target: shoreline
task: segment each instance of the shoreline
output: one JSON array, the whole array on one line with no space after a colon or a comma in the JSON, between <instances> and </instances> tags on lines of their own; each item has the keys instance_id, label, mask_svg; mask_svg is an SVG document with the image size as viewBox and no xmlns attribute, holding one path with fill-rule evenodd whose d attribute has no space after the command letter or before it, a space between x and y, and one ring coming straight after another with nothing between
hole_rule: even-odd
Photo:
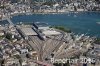
<instances>
[{"instance_id":1,"label":"shoreline","mask_svg":"<svg viewBox=\"0 0 100 66\"><path fill-rule=\"evenodd\" d=\"M91 12L96 12L100 13L100 11L67 11L65 12L46 12L48 13L44 12L32 12L32 14L63 14L74 13L78 13Z\"/></svg>"},{"instance_id":2,"label":"shoreline","mask_svg":"<svg viewBox=\"0 0 100 66\"><path fill-rule=\"evenodd\" d=\"M34 13L36 12L32 12L20 13L12 14L8 17L11 18L12 18L16 16L20 16L27 15L25 16L30 15L39 14L44 15L53 14L51 15L56 14L67 14L76 13L74 14L81 13L92 13L90 12L96 13L100 13L100 11L69 11L65 12L47 12L49 13L43 12L38 12ZM4 17L0 19L0 23L1 22L6 20L6 17Z\"/></svg>"},{"instance_id":3,"label":"shoreline","mask_svg":"<svg viewBox=\"0 0 100 66\"><path fill-rule=\"evenodd\" d=\"M24 13L20 13L12 14L9 16L11 18L15 16L23 15L27 15L40 14L63 14L76 13L84 13L84 12L88 13L91 12L89 13L93 12L100 13L100 11L67 11L65 12L30 12L26 13L28 12ZM0 21L5 20L4 18L7 18L5 17L3 18L0 18Z\"/></svg>"},{"instance_id":4,"label":"shoreline","mask_svg":"<svg viewBox=\"0 0 100 66\"><path fill-rule=\"evenodd\" d=\"M65 12L47 12L49 13L43 12L38 12L34 13L36 12L32 12L20 13L12 14L8 17L11 18L12 18L16 16L20 16L27 15L25 16L30 15L39 14L43 15L54 14L66 14L77 13L75 14L80 13L89 13L93 12L96 13L100 13L100 11L69 11ZM6 20L6 17L2 17L4 18L0 18L0 22L1 22Z\"/></svg>"},{"instance_id":5,"label":"shoreline","mask_svg":"<svg viewBox=\"0 0 100 66\"><path fill-rule=\"evenodd\" d=\"M18 16L22 16L33 15L34 17L34 14L41 14L42 16L43 13L21 13L19 14L15 14L11 15L12 17L11 18ZM83 12L83 11L77 13L82 13L84 14L84 12L87 12L85 13L91 12L89 13L93 12L96 13L100 13L100 12L96 11L85 11ZM56 13L55 12L55 16L57 14L66 14L70 13L68 14L72 13L76 13L75 11L73 12L68 12L64 13L66 12L60 13ZM46 13L47 14L54 14L54 13ZM1 21L7 20L5 19L1 20L3 19L0 20ZM20 22L16 23L15 24L15 25L19 23ZM27 22L25 22L25 23L29 23ZM45 15L46 14L44 14L44 15ZM2 21L2 23L3 23L3 22ZM31 23L31 22L30 21L30 23ZM7 24L8 24L8 23L7 22ZM89 34L89 36L90 36L90 35ZM24 23L24 22L23 22L23 23Z\"/></svg>"}]
</instances>

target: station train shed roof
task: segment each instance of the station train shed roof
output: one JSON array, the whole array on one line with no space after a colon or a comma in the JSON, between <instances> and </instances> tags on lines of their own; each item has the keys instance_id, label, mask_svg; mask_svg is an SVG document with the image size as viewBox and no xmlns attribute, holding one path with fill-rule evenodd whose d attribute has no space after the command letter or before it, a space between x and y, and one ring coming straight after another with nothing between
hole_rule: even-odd
<instances>
[{"instance_id":1,"label":"station train shed roof","mask_svg":"<svg viewBox=\"0 0 100 66\"><path fill-rule=\"evenodd\" d=\"M25 35L37 35L37 33L31 28L23 28L20 30L22 30L24 34L25 32Z\"/></svg>"}]
</instances>

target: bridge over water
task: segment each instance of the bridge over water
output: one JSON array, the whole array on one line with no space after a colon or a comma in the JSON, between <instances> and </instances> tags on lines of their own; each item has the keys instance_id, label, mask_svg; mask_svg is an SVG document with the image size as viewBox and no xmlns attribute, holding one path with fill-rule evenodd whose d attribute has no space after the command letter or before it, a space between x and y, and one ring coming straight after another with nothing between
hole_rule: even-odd
<instances>
[{"instance_id":1,"label":"bridge over water","mask_svg":"<svg viewBox=\"0 0 100 66\"><path fill-rule=\"evenodd\" d=\"M10 18L6 17L6 19L9 23L10 25L14 26L14 25Z\"/></svg>"}]
</instances>

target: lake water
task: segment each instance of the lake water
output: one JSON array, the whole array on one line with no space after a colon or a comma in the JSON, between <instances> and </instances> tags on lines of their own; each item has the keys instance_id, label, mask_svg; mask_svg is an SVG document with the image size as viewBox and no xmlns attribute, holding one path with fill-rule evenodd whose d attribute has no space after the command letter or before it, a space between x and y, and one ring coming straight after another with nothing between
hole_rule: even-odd
<instances>
[{"instance_id":1,"label":"lake water","mask_svg":"<svg viewBox=\"0 0 100 66\"><path fill-rule=\"evenodd\" d=\"M74 33L78 34L82 34L82 33L92 36L99 36L100 38L100 24L97 24L97 22L100 22L100 12L82 12L78 13L70 13L56 14L38 14L28 15L24 15L14 16L12 19L12 20L14 23L23 22L45 22L49 24L50 25L59 25L67 27L65 28L70 28Z\"/></svg>"}]
</instances>

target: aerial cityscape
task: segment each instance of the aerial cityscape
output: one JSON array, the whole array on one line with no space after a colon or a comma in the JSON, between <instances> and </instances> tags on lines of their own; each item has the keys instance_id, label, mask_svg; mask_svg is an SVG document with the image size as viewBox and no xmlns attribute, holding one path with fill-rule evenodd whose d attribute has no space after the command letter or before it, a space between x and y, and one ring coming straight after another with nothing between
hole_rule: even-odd
<instances>
[{"instance_id":1,"label":"aerial cityscape","mask_svg":"<svg viewBox=\"0 0 100 66\"><path fill-rule=\"evenodd\" d=\"M100 0L0 0L0 66L100 66Z\"/></svg>"}]
</instances>

